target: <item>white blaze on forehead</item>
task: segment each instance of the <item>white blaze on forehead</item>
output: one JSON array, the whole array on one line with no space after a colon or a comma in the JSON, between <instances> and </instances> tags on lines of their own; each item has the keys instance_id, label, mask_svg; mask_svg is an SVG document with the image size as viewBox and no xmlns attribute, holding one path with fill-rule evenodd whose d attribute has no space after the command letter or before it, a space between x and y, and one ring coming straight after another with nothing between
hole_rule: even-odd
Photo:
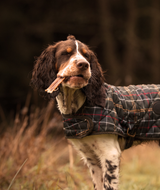
<instances>
[{"instance_id":1,"label":"white blaze on forehead","mask_svg":"<svg viewBox=\"0 0 160 190\"><path fill-rule=\"evenodd\" d=\"M76 49L76 54L73 55L70 59L68 64L63 70L58 73L58 75L61 75L59 76L64 77L68 71L72 71L73 69L73 67L77 66L75 65L75 61L84 61L88 63L90 66L90 63L85 59L86 58L82 56L78 49L79 49L79 46L77 41L75 41Z\"/></svg>"},{"instance_id":2,"label":"white blaze on forehead","mask_svg":"<svg viewBox=\"0 0 160 190\"><path fill-rule=\"evenodd\" d=\"M75 40L77 54L80 54L78 50L78 42L76 41Z\"/></svg>"},{"instance_id":3,"label":"white blaze on forehead","mask_svg":"<svg viewBox=\"0 0 160 190\"><path fill-rule=\"evenodd\" d=\"M87 59L83 57L85 56L82 56L78 49L79 49L79 46L77 41L75 41L76 49L76 54L74 55L73 56L70 60L69 63L71 63L75 61L76 59L78 61L79 60L87 62L88 64L90 63L86 60Z\"/></svg>"}]
</instances>

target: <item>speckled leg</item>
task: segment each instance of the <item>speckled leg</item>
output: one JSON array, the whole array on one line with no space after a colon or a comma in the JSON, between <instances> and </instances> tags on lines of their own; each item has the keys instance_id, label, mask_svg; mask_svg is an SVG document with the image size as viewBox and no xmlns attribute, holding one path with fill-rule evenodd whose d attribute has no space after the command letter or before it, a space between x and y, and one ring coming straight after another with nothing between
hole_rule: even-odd
<instances>
[{"instance_id":1,"label":"speckled leg","mask_svg":"<svg viewBox=\"0 0 160 190\"><path fill-rule=\"evenodd\" d=\"M89 167L92 178L94 185L95 190L117 190L118 188L119 174L119 161L121 152L118 141L118 137L116 135L104 134L106 135L101 135L89 136L84 138L80 140L72 140L72 142L75 146L82 156L82 157L87 165Z\"/></svg>"},{"instance_id":2,"label":"speckled leg","mask_svg":"<svg viewBox=\"0 0 160 190\"><path fill-rule=\"evenodd\" d=\"M90 171L94 187L95 190L102 190L103 185L102 170L100 161L98 156L90 146L90 144L86 143L81 143L81 141L74 140L74 142L72 141L76 148L80 154L82 158L87 165Z\"/></svg>"}]
</instances>

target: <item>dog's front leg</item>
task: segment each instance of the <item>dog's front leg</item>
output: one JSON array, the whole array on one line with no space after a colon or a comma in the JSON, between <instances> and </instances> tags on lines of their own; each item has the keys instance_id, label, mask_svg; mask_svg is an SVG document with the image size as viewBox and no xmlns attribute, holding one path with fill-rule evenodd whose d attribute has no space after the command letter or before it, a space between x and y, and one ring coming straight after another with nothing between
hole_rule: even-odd
<instances>
[{"instance_id":1,"label":"dog's front leg","mask_svg":"<svg viewBox=\"0 0 160 190\"><path fill-rule=\"evenodd\" d=\"M121 152L118 141L118 137L116 135L112 135L106 134L98 137L101 139L97 140L97 145L100 157L103 174L103 190L116 190L118 189L119 179L119 170L120 156Z\"/></svg>"},{"instance_id":2,"label":"dog's front leg","mask_svg":"<svg viewBox=\"0 0 160 190\"><path fill-rule=\"evenodd\" d=\"M83 158L85 163L87 164L88 168L89 168L93 183L94 187L95 190L102 190L103 184L103 180L101 163L97 154L86 144L85 143L86 150L84 153L82 149L82 151L81 155L83 155L82 158Z\"/></svg>"},{"instance_id":3,"label":"dog's front leg","mask_svg":"<svg viewBox=\"0 0 160 190\"><path fill-rule=\"evenodd\" d=\"M121 152L118 141L118 135L105 134L103 135L98 135L88 136L80 140L71 140L72 142L80 153L85 162L88 166L90 170L95 190L117 190L118 188L119 176L119 165Z\"/></svg>"},{"instance_id":4,"label":"dog's front leg","mask_svg":"<svg viewBox=\"0 0 160 190\"><path fill-rule=\"evenodd\" d=\"M87 158L85 157L86 155L83 156L83 158L88 167L89 168L93 183L94 187L95 190L102 190L103 186L102 168L100 164L99 160L97 160L97 154L96 156L93 152L92 155L95 157L91 157L91 158L87 156Z\"/></svg>"},{"instance_id":5,"label":"dog's front leg","mask_svg":"<svg viewBox=\"0 0 160 190\"><path fill-rule=\"evenodd\" d=\"M99 157L95 152L93 149L95 145L92 143L91 143L92 141L90 137L85 137L84 139L80 140L71 140L75 147L77 149L85 163L88 167L90 171L94 187L95 190L102 190L103 188L103 183L102 170L101 163Z\"/></svg>"}]
</instances>

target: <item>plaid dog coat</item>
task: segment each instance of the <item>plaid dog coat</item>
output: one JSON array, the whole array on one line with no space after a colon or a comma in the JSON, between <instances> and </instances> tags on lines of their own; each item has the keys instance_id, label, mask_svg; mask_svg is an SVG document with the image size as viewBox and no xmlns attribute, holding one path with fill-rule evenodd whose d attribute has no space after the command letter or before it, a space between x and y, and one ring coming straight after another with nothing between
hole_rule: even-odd
<instances>
[{"instance_id":1,"label":"plaid dog coat","mask_svg":"<svg viewBox=\"0 0 160 190\"><path fill-rule=\"evenodd\" d=\"M97 106L90 106L85 103L82 107L76 114L72 115L63 115L64 126L65 134L67 138L82 138L88 135L106 134L116 134L123 137L127 139L126 148L129 148L132 144L134 140L160 140L160 85L131 85L127 87L116 87L108 84L104 84L105 88L106 96L106 104L104 108Z\"/></svg>"}]
</instances>

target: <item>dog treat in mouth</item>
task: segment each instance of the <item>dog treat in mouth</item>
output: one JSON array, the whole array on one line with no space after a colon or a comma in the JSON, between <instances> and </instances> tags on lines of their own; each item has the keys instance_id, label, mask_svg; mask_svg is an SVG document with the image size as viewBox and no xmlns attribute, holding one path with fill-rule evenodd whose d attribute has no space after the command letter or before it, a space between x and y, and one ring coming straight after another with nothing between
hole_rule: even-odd
<instances>
[{"instance_id":1,"label":"dog treat in mouth","mask_svg":"<svg viewBox=\"0 0 160 190\"><path fill-rule=\"evenodd\" d=\"M48 93L53 93L51 92L56 91L58 86L62 83L65 78L66 77L57 77L52 83L45 91Z\"/></svg>"}]
</instances>

